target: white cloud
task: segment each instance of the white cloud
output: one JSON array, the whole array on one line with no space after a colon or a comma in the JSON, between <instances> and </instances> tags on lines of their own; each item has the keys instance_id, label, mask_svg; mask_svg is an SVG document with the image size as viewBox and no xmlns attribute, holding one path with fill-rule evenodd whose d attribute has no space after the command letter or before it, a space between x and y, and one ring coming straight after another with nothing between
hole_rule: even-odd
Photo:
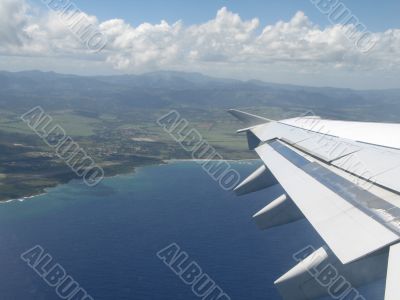
<instances>
[{"instance_id":1,"label":"white cloud","mask_svg":"<svg viewBox=\"0 0 400 300\"><path fill-rule=\"evenodd\" d=\"M18 47L23 47L24 43L29 37L25 31L25 30L29 25L29 18L27 14L28 7L25 2L21 1L6 0L2 0L0 7L0 45L1 49L8 49L9 52Z\"/></svg>"},{"instance_id":2,"label":"white cloud","mask_svg":"<svg viewBox=\"0 0 400 300\"><path fill-rule=\"evenodd\" d=\"M78 59L108 63L110 69L126 72L141 72L149 70L162 69L198 70L208 73L236 77L270 79L274 73L309 74L311 79L325 72L336 72L350 76L356 74L362 76L363 72L393 72L397 77L400 72L400 29L393 29L373 34L377 41L377 45L367 53L362 52L346 37L345 32L353 28L353 25L334 25L322 28L312 22L303 12L299 11L288 21L280 21L262 28L258 19L242 20L240 16L224 8L219 10L215 18L202 24L187 26L180 21L172 24L162 21L158 24L144 23L135 27L120 19L110 20L100 23L96 17L80 13L102 32L107 39L107 44L101 53L92 53L74 34L58 14L50 10L42 14L26 4L25 0L0 0L0 51L2 55L38 56L65 59Z\"/></svg>"}]
</instances>

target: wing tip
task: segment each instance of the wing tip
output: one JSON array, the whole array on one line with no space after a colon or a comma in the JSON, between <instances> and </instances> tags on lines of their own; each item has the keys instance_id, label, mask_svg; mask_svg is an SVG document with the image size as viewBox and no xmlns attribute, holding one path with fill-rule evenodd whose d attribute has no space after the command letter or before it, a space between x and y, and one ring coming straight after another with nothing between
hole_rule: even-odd
<instances>
[{"instance_id":1,"label":"wing tip","mask_svg":"<svg viewBox=\"0 0 400 300\"><path fill-rule=\"evenodd\" d=\"M273 120L268 119L261 116L256 115L239 110L235 109L229 109L226 111L236 118L246 124L250 126L253 126L262 124L267 123L273 121Z\"/></svg>"}]
</instances>

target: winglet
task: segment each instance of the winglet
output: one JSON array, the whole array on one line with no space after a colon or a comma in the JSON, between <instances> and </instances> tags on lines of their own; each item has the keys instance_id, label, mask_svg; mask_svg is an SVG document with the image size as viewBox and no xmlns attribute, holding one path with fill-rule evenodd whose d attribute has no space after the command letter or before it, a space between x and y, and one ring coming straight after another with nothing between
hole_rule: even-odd
<instances>
[{"instance_id":1,"label":"winglet","mask_svg":"<svg viewBox=\"0 0 400 300\"><path fill-rule=\"evenodd\" d=\"M250 127L257 125L263 124L269 122L273 121L272 120L259 116L245 112L233 109L229 109L228 112L241 121Z\"/></svg>"}]
</instances>

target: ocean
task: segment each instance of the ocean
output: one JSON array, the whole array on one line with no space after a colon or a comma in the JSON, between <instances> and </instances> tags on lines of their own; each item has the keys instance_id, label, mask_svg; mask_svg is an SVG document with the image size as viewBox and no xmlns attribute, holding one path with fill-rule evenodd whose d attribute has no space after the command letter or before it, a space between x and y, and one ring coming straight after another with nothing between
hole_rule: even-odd
<instances>
[{"instance_id":1,"label":"ocean","mask_svg":"<svg viewBox=\"0 0 400 300\"><path fill-rule=\"evenodd\" d=\"M49 189L47 193L22 202L16 201L0 205L0 299L11 300L41 299L39 300L58 299L55 288L48 285L20 256L37 245L52 257L52 263L57 263L94 299L182 300L201 299L192 292L191 286L186 284L157 256L157 252L172 244L177 245L232 299L248 300L253 299L273 300L280 298L273 284L275 280L296 264L292 255L308 245L318 247L323 243L306 220L265 231L258 231L250 216L267 204L271 197L263 191L238 198L230 191L223 190L194 162L175 162L165 165L139 168L134 174L107 178L98 186L91 189L78 180ZM245 176L261 165L259 161L234 162L232 167ZM369 299L382 299L383 283L379 282L365 290Z\"/></svg>"}]
</instances>

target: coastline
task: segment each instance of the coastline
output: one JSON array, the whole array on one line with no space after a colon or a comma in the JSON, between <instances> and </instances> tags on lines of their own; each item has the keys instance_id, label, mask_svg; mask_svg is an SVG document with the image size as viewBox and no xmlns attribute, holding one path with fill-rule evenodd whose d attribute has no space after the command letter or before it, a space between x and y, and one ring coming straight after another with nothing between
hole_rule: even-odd
<instances>
[{"instance_id":1,"label":"coastline","mask_svg":"<svg viewBox=\"0 0 400 300\"><path fill-rule=\"evenodd\" d=\"M14 202L16 201L21 202L32 199L39 196L47 194L49 189L58 187L59 186L67 184L75 180L80 180L79 176L78 177L72 178L65 181L61 181L56 184L47 186L44 186L38 190L38 192L27 193L27 194L17 198L7 198L0 200L0 204L4 204ZM157 165L161 165L165 162L163 161L162 161L158 163L156 162L146 163L140 164L134 167L119 172L115 172L115 173L110 172L109 175L105 175L103 179L115 177L117 176L133 174L137 171L138 168L148 166Z\"/></svg>"},{"instance_id":2,"label":"coastline","mask_svg":"<svg viewBox=\"0 0 400 300\"><path fill-rule=\"evenodd\" d=\"M19 202L23 202L30 199L43 195L47 194L47 192L43 192L35 195L27 196L20 198L14 199L2 200L0 201L0 205L14 202L18 201ZM60 185L64 184L62 183L58 184Z\"/></svg>"},{"instance_id":3,"label":"coastline","mask_svg":"<svg viewBox=\"0 0 400 300\"><path fill-rule=\"evenodd\" d=\"M169 159L167 160L163 160L166 162L199 162L208 161L210 160L204 159ZM215 160L216 161L221 161L232 162L249 161L257 161L261 159L253 158L251 159L233 159Z\"/></svg>"},{"instance_id":4,"label":"coastline","mask_svg":"<svg viewBox=\"0 0 400 300\"><path fill-rule=\"evenodd\" d=\"M128 171L124 171L109 175L104 176L104 179L111 178L119 176L130 175L135 174L140 168L150 166L159 166L172 163L185 162L200 162L209 161L206 159L166 159L159 162L144 163L134 167ZM48 193L48 189L55 188L59 186L67 184L74 180L79 180L79 178L73 178L64 182L60 182L54 185L50 186L44 186L39 192L25 195L21 197L17 198L12 198L0 200L0 204L6 204L18 201L19 202L23 202ZM228 159L223 161L238 163L242 161L256 161L260 159ZM219 160L214 160L217 161Z\"/></svg>"}]
</instances>

